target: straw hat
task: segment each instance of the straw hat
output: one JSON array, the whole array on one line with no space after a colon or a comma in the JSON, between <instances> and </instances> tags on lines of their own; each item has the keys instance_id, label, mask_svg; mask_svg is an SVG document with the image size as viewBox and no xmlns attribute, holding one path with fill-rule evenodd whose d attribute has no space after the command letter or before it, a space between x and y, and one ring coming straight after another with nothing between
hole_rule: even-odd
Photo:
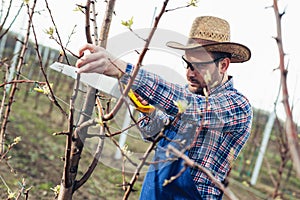
<instances>
[{"instance_id":1,"label":"straw hat","mask_svg":"<svg viewBox=\"0 0 300 200\"><path fill-rule=\"evenodd\" d=\"M231 61L233 63L237 63L244 62L249 60L251 56L251 52L249 48L243 45L238 43L230 42L230 27L228 22L222 19L216 17L210 16L203 16L201 17L197 17L194 21L191 28L188 41L186 45L181 44L177 42L171 41L166 44L169 47L177 49L186 50L200 48L204 48L206 51L213 52L213 51L230 53L232 54Z\"/></svg>"}]
</instances>

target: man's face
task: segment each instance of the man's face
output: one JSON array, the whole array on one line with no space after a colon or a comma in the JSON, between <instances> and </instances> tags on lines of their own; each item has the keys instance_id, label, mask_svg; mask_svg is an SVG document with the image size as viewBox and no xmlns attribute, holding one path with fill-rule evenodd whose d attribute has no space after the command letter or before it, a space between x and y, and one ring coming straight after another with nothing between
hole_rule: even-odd
<instances>
[{"instance_id":1,"label":"man's face","mask_svg":"<svg viewBox=\"0 0 300 200\"><path fill-rule=\"evenodd\" d=\"M191 66L187 67L186 75L188 83L188 87L189 89L192 93L203 94L203 88L210 89L215 87L221 83L224 75L224 72L221 70L220 72L220 61L222 61L222 58L218 59L214 59L211 54L205 51L201 50L188 50L183 58L185 61L189 62Z\"/></svg>"}]
</instances>

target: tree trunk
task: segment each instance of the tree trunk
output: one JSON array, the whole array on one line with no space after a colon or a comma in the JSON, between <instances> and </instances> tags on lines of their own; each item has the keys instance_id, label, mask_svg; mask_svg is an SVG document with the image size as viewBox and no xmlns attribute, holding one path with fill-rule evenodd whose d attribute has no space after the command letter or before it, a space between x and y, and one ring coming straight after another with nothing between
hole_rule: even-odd
<instances>
[{"instance_id":1,"label":"tree trunk","mask_svg":"<svg viewBox=\"0 0 300 200\"><path fill-rule=\"evenodd\" d=\"M72 187L66 188L63 183L61 183L60 188L60 190L58 198L59 199L72 200L72 197L73 191Z\"/></svg>"}]
</instances>

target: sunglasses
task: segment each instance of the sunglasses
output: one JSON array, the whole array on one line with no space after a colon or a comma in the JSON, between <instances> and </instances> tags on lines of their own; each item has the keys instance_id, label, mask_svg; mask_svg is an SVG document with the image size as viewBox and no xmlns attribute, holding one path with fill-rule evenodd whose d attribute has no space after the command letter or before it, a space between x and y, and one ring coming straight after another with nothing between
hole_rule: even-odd
<instances>
[{"instance_id":1,"label":"sunglasses","mask_svg":"<svg viewBox=\"0 0 300 200\"><path fill-rule=\"evenodd\" d=\"M212 60L213 61L199 62L189 62L183 55L182 58L183 60L186 64L185 68L187 69L190 68L193 72L195 68L200 69L204 69L208 67L210 66L208 65L215 63L217 65L220 60L225 58L226 57L222 57Z\"/></svg>"}]
</instances>

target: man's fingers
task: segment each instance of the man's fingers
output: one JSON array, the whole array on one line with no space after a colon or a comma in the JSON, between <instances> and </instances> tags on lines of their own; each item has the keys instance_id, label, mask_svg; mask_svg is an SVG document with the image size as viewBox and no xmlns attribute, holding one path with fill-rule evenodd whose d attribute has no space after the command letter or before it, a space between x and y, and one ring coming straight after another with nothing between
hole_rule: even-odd
<instances>
[{"instance_id":1,"label":"man's fingers","mask_svg":"<svg viewBox=\"0 0 300 200\"><path fill-rule=\"evenodd\" d=\"M139 95L135 92L134 93L135 95L142 105L149 105L148 101L145 100Z\"/></svg>"},{"instance_id":2,"label":"man's fingers","mask_svg":"<svg viewBox=\"0 0 300 200\"><path fill-rule=\"evenodd\" d=\"M105 62L102 60L94 60L96 61L91 61L84 63L86 62L82 61L84 64L79 63L77 66L78 67L79 67L78 73L95 73L93 72L97 73L101 73L102 74L104 72L105 68ZM79 60L78 62L80 62Z\"/></svg>"},{"instance_id":3,"label":"man's fingers","mask_svg":"<svg viewBox=\"0 0 300 200\"><path fill-rule=\"evenodd\" d=\"M107 60L100 48L100 51L86 55L77 60L76 64L76 68L77 66L79 68L78 73L88 72L89 73L95 72L99 73L103 73L104 70L107 62ZM88 44L87 48L90 49L90 48ZM82 49L86 49L85 47Z\"/></svg>"},{"instance_id":4,"label":"man's fingers","mask_svg":"<svg viewBox=\"0 0 300 200\"><path fill-rule=\"evenodd\" d=\"M94 52L94 50L96 46L92 44L86 43L86 44L82 46L79 50L79 55L81 55L84 51L89 50L90 52Z\"/></svg>"},{"instance_id":5,"label":"man's fingers","mask_svg":"<svg viewBox=\"0 0 300 200\"><path fill-rule=\"evenodd\" d=\"M79 55L83 55L82 57L78 59L76 63L76 67L79 68L78 73L98 73L102 74L104 73L109 76L117 76L120 72L114 68L110 67L112 66L111 62L115 59L109 56L111 55L103 48L102 47L91 44L84 44L79 50ZM85 53L85 51L89 51L89 53ZM122 63L121 63L122 66L126 64Z\"/></svg>"}]
</instances>

